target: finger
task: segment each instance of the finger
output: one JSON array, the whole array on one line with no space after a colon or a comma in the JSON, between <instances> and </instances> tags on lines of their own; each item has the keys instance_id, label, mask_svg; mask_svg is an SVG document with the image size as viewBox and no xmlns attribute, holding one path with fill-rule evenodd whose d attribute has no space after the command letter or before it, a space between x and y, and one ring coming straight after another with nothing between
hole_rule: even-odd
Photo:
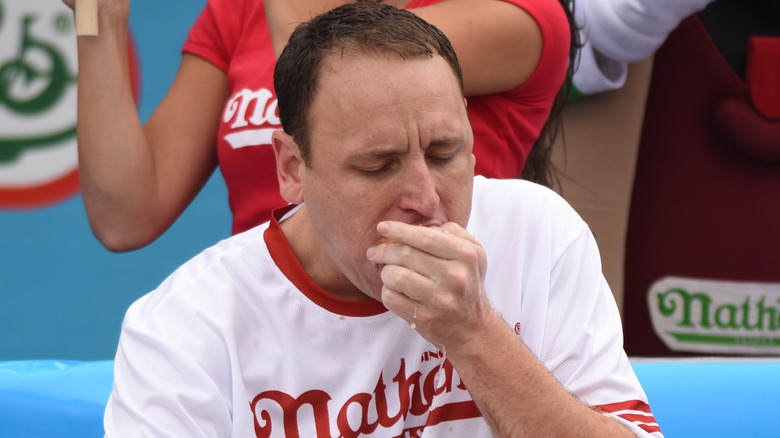
<instances>
[{"instance_id":1,"label":"finger","mask_svg":"<svg viewBox=\"0 0 780 438\"><path fill-rule=\"evenodd\" d=\"M442 227L442 231L463 240L469 242L470 246L468 250L473 251L478 265L479 271L484 274L487 266L487 256L485 251L480 242L471 234L457 224L453 223L445 223Z\"/></svg>"},{"instance_id":2,"label":"finger","mask_svg":"<svg viewBox=\"0 0 780 438\"><path fill-rule=\"evenodd\" d=\"M382 279L383 283L392 283L390 287L401 288L401 281L408 280L413 282L411 288L416 289L426 286L423 282L439 278L445 267L446 260L430 254L412 246L402 243L393 241L393 242L376 245L370 248L367 253L369 261L381 267ZM411 270L421 278L411 278L412 273L395 270L387 271L390 266ZM395 276L389 276L390 272L394 272Z\"/></svg>"},{"instance_id":3,"label":"finger","mask_svg":"<svg viewBox=\"0 0 780 438\"><path fill-rule=\"evenodd\" d=\"M433 303L433 299L440 283L436 280L425 276L411 269L398 265L392 264L385 266L381 273L381 277L382 281L385 286L406 296L411 300L416 301L425 305L429 305Z\"/></svg>"},{"instance_id":4,"label":"finger","mask_svg":"<svg viewBox=\"0 0 780 438\"><path fill-rule=\"evenodd\" d=\"M393 250L382 251L379 261L374 261L383 264L397 264L408 267L424 275L435 278L445 267L443 262L458 260L464 263L467 268L476 267L482 275L486 269L486 254L480 243L469 233L459 225L455 223L446 223L440 227L421 227L398 222L386 221L379 224L377 228L380 233L386 236L395 243L404 243L400 245L393 245Z\"/></svg>"},{"instance_id":5,"label":"finger","mask_svg":"<svg viewBox=\"0 0 780 438\"><path fill-rule=\"evenodd\" d=\"M467 231L462 227L455 223L450 222L443 224L440 228L440 230L445 233L468 241L472 243L477 245L481 245L474 236Z\"/></svg>"},{"instance_id":6,"label":"finger","mask_svg":"<svg viewBox=\"0 0 780 438\"><path fill-rule=\"evenodd\" d=\"M439 258L446 259L453 259L457 257L457 252L453 251L452 247L456 242L456 237L444 232L441 227L425 227L393 221L385 221L378 224L377 229L380 234L394 242L404 244Z\"/></svg>"},{"instance_id":7,"label":"finger","mask_svg":"<svg viewBox=\"0 0 780 438\"><path fill-rule=\"evenodd\" d=\"M409 298L409 297L402 293L386 286L383 286L381 294L382 301L386 308L409 323L410 325L415 324L414 328L416 329L417 320L422 307L420 303Z\"/></svg>"}]
</instances>

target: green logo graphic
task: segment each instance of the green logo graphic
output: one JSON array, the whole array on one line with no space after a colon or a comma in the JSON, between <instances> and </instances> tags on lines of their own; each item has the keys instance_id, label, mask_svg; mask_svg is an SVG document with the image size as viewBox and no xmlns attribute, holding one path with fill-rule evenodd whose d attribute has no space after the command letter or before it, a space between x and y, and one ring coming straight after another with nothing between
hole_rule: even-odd
<instances>
[{"instance_id":1,"label":"green logo graphic","mask_svg":"<svg viewBox=\"0 0 780 438\"><path fill-rule=\"evenodd\" d=\"M780 354L780 284L695 279L674 277L667 277L652 285L648 294L648 304L653 327L656 333L670 349L677 351L738 354Z\"/></svg>"},{"instance_id":2,"label":"green logo graphic","mask_svg":"<svg viewBox=\"0 0 780 438\"><path fill-rule=\"evenodd\" d=\"M755 304L751 304L751 298L747 297L740 305L730 304L714 305L712 297L705 293L692 293L684 289L674 288L657 294L658 302L658 308L662 315L670 317L678 313L678 301L683 305L678 319L677 327L708 329L715 327L726 330L753 332L776 332L780 323L778 319L778 308L765 305L766 297L761 296ZM736 345L780 345L780 338L776 337L748 336L730 336L698 334L671 331L667 332L681 342L710 343ZM694 315L693 308L698 308L698 312ZM679 300L673 300L676 296Z\"/></svg>"},{"instance_id":3,"label":"green logo graphic","mask_svg":"<svg viewBox=\"0 0 780 438\"><path fill-rule=\"evenodd\" d=\"M40 18L36 13L22 16L21 37L17 52L14 57L0 64L0 107L20 117L28 116L46 112L58 103L69 86L76 81L75 75L70 74L65 58L56 47L35 37L31 31L32 24ZM51 146L60 144L76 135L75 121L72 126L43 136L32 136L28 138L0 138L0 164L16 160L25 149ZM61 32L68 32L72 27L72 19L64 15L58 15L52 24ZM4 17L0 4L0 17Z\"/></svg>"}]
</instances>

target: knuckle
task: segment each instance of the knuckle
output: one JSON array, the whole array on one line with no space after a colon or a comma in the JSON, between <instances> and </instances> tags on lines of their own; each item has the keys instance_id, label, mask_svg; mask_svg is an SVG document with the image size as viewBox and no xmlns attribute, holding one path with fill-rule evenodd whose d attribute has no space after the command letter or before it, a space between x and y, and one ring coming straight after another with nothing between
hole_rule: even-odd
<instances>
[{"instance_id":1,"label":"knuckle","mask_svg":"<svg viewBox=\"0 0 780 438\"><path fill-rule=\"evenodd\" d=\"M426 233L421 235L420 240L423 247L427 247L431 246L435 244L437 239L438 239L438 236L434 234L428 234Z\"/></svg>"},{"instance_id":2,"label":"knuckle","mask_svg":"<svg viewBox=\"0 0 780 438\"><path fill-rule=\"evenodd\" d=\"M398 250L398 255L401 260L406 260L414 253L415 249L410 246L406 245L402 245Z\"/></svg>"},{"instance_id":3,"label":"knuckle","mask_svg":"<svg viewBox=\"0 0 780 438\"><path fill-rule=\"evenodd\" d=\"M481 248L476 245L469 245L463 252L463 259L467 262L469 266L473 266L479 261L480 257L480 250Z\"/></svg>"},{"instance_id":4,"label":"knuckle","mask_svg":"<svg viewBox=\"0 0 780 438\"><path fill-rule=\"evenodd\" d=\"M394 265L385 265L381 271L380 276L383 284L390 287L394 286L397 282L397 278L398 274L397 273L398 267Z\"/></svg>"},{"instance_id":5,"label":"knuckle","mask_svg":"<svg viewBox=\"0 0 780 438\"><path fill-rule=\"evenodd\" d=\"M470 283L470 276L466 269L461 268L452 271L449 279L453 287L457 291L462 291L467 289Z\"/></svg>"},{"instance_id":6,"label":"knuckle","mask_svg":"<svg viewBox=\"0 0 780 438\"><path fill-rule=\"evenodd\" d=\"M457 299L453 295L447 294L441 294L436 297L436 304L437 306L443 314L450 314L457 310L458 306L457 303Z\"/></svg>"}]
</instances>

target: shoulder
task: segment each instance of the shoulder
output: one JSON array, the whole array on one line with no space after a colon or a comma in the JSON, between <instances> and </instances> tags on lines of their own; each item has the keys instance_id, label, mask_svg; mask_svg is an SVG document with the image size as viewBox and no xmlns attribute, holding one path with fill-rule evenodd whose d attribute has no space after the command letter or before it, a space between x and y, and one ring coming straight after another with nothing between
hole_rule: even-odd
<instances>
[{"instance_id":1,"label":"shoulder","mask_svg":"<svg viewBox=\"0 0 780 438\"><path fill-rule=\"evenodd\" d=\"M549 83L556 94L561 83L565 80L571 43L571 28L568 15L560 1L556 0L539 1L535 0L502 0L513 4L519 7L529 14L536 22L542 35L543 45L542 55L535 71L525 84L534 84L545 89Z\"/></svg>"},{"instance_id":2,"label":"shoulder","mask_svg":"<svg viewBox=\"0 0 780 438\"><path fill-rule=\"evenodd\" d=\"M190 30L182 49L186 53L190 53L203 57L226 72L231 60L243 39L251 39L255 46L265 47L270 42L265 15L264 2L260 0L208 0L208 1Z\"/></svg>"},{"instance_id":3,"label":"shoulder","mask_svg":"<svg viewBox=\"0 0 780 438\"><path fill-rule=\"evenodd\" d=\"M482 210L510 210L527 217L539 217L546 216L554 211L578 221L579 216L570 205L556 192L545 186L522 179L494 179L481 176L475 176L474 181L472 216ZM475 213L474 206L478 207Z\"/></svg>"},{"instance_id":4,"label":"shoulder","mask_svg":"<svg viewBox=\"0 0 780 438\"><path fill-rule=\"evenodd\" d=\"M550 28L554 29L559 27L568 28L568 22L563 6L559 0L547 0L543 1L533 0L501 0L515 5L521 8L531 15L542 28Z\"/></svg>"},{"instance_id":5,"label":"shoulder","mask_svg":"<svg viewBox=\"0 0 780 438\"><path fill-rule=\"evenodd\" d=\"M125 316L124 325L144 322L148 319L165 319L187 318L187 315L202 309L207 310L215 317L228 317L235 302L241 299L245 285L252 283L254 275L258 275L257 266L263 266L257 262L269 256L263 238L263 232L266 226L264 225L226 239L205 250L182 265L163 281L156 289L145 295L131 305Z\"/></svg>"},{"instance_id":6,"label":"shoulder","mask_svg":"<svg viewBox=\"0 0 780 438\"><path fill-rule=\"evenodd\" d=\"M474 191L468 229L484 242L492 240L505 241L510 240L516 243L520 240L538 245L545 244L554 253L562 251L564 247L577 238L584 232L589 231L587 225L569 203L554 191L544 186L521 179L493 179L477 176L474 180Z\"/></svg>"}]
</instances>

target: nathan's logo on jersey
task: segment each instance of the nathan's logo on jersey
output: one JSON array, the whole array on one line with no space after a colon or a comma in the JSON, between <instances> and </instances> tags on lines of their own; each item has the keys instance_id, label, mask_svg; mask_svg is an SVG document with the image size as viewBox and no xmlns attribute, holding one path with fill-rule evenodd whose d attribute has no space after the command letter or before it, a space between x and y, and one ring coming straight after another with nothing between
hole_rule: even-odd
<instances>
[{"instance_id":1,"label":"nathan's logo on jersey","mask_svg":"<svg viewBox=\"0 0 780 438\"><path fill-rule=\"evenodd\" d=\"M38 207L64 199L76 193L79 189L76 141L76 90L77 56L73 13L59 1L43 0L10 1L0 0L0 105L0 208Z\"/></svg>"},{"instance_id":2,"label":"nathan's logo on jersey","mask_svg":"<svg viewBox=\"0 0 780 438\"><path fill-rule=\"evenodd\" d=\"M229 124L231 133L225 136L225 140L235 149L251 146L264 145L270 145L273 131L280 129L281 125L278 113L278 101L270 90L262 88L256 91L244 88L229 99L223 117L224 123Z\"/></svg>"},{"instance_id":3,"label":"nathan's logo on jersey","mask_svg":"<svg viewBox=\"0 0 780 438\"><path fill-rule=\"evenodd\" d=\"M672 277L667 277L653 284L648 295L648 303L654 330L669 348L676 351L708 353L775 355L780 354L780 283L754 283L715 281Z\"/></svg>"},{"instance_id":4,"label":"nathan's logo on jersey","mask_svg":"<svg viewBox=\"0 0 780 438\"><path fill-rule=\"evenodd\" d=\"M465 385L460 381L456 384L453 380L457 377L451 364L445 360L441 366L436 365L425 376L419 371L408 373L403 358L398 370L391 381L386 381L384 375L380 375L372 393L356 393L340 406L333 406L332 396L321 390L309 390L296 397L280 391L266 391L258 394L250 404L255 416L255 432L257 437L285 436L290 437L309 436L346 438L371 435L376 432L378 436L388 436L389 430L396 429L398 437L420 437L424 428L447 421L481 417L479 411L468 395ZM459 402L437 406L435 397L460 391ZM399 431L396 426L400 423L411 425Z\"/></svg>"}]
</instances>

